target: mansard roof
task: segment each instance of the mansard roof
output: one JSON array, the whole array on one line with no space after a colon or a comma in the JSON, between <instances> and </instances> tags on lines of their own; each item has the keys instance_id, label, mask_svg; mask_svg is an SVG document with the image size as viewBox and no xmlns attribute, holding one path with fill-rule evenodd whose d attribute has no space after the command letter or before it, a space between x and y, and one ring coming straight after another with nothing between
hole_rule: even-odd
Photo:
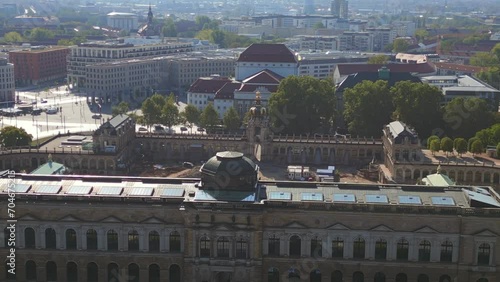
<instances>
[{"instance_id":1,"label":"mansard roof","mask_svg":"<svg viewBox=\"0 0 500 282\"><path fill-rule=\"evenodd\" d=\"M282 44L268 44L254 43L241 53L237 61L240 62L261 62L294 63L298 63L294 54L286 45Z\"/></svg>"}]
</instances>

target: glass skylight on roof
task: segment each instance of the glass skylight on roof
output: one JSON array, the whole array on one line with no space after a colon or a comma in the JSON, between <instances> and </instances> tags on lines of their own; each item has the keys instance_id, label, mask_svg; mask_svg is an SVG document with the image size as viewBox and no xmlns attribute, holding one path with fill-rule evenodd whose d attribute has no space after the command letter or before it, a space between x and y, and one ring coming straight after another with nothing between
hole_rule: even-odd
<instances>
[{"instance_id":1,"label":"glass skylight on roof","mask_svg":"<svg viewBox=\"0 0 500 282\"><path fill-rule=\"evenodd\" d=\"M161 197L180 197L184 196L185 191L184 188L164 188L161 193Z\"/></svg>"},{"instance_id":2,"label":"glass skylight on roof","mask_svg":"<svg viewBox=\"0 0 500 282\"><path fill-rule=\"evenodd\" d=\"M15 186L11 186L7 187L4 192L9 192L9 191L9 187L11 190L10 192L21 193L26 193L30 190L31 186L30 184L25 184L17 183L13 185Z\"/></svg>"},{"instance_id":3,"label":"glass skylight on roof","mask_svg":"<svg viewBox=\"0 0 500 282\"><path fill-rule=\"evenodd\" d=\"M49 194L58 194L61 189L61 185L42 185L37 188L36 193Z\"/></svg>"},{"instance_id":4,"label":"glass skylight on roof","mask_svg":"<svg viewBox=\"0 0 500 282\"><path fill-rule=\"evenodd\" d=\"M356 198L354 194L334 194L333 197L333 201L336 202L352 202L352 203L356 202Z\"/></svg>"},{"instance_id":5,"label":"glass skylight on roof","mask_svg":"<svg viewBox=\"0 0 500 282\"><path fill-rule=\"evenodd\" d=\"M280 192L274 191L268 193L268 200L292 200L292 196L290 192Z\"/></svg>"},{"instance_id":6,"label":"glass skylight on roof","mask_svg":"<svg viewBox=\"0 0 500 282\"><path fill-rule=\"evenodd\" d=\"M102 187L98 193L96 194L99 195L109 195L120 196L123 191L123 187Z\"/></svg>"},{"instance_id":7,"label":"glass skylight on roof","mask_svg":"<svg viewBox=\"0 0 500 282\"><path fill-rule=\"evenodd\" d=\"M386 195L365 195L365 199L367 203L388 203L388 199Z\"/></svg>"},{"instance_id":8,"label":"glass skylight on roof","mask_svg":"<svg viewBox=\"0 0 500 282\"><path fill-rule=\"evenodd\" d=\"M149 196L153 195L154 189L153 187L134 187L136 188L132 188L128 194L130 196Z\"/></svg>"},{"instance_id":9,"label":"glass skylight on roof","mask_svg":"<svg viewBox=\"0 0 500 282\"><path fill-rule=\"evenodd\" d=\"M432 204L434 205L438 205L453 206L455 205L454 199L451 197L431 197Z\"/></svg>"},{"instance_id":10,"label":"glass skylight on roof","mask_svg":"<svg viewBox=\"0 0 500 282\"><path fill-rule=\"evenodd\" d=\"M308 192L304 192L302 193L301 194L301 200L304 201L323 201L323 194L321 193L314 193Z\"/></svg>"},{"instance_id":11,"label":"glass skylight on roof","mask_svg":"<svg viewBox=\"0 0 500 282\"><path fill-rule=\"evenodd\" d=\"M398 196L399 202L401 204L416 204L420 205L422 204L421 200L419 196L413 196L401 195L403 196Z\"/></svg>"},{"instance_id":12,"label":"glass skylight on roof","mask_svg":"<svg viewBox=\"0 0 500 282\"><path fill-rule=\"evenodd\" d=\"M71 186L66 192L66 194L79 195L85 195L90 194L93 188L92 186Z\"/></svg>"}]
</instances>

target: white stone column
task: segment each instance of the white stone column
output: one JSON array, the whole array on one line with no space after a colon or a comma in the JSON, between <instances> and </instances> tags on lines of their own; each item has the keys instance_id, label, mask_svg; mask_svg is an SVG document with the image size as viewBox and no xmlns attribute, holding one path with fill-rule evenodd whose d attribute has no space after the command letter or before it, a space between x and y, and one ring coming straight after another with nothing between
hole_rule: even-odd
<instances>
[{"instance_id":1,"label":"white stone column","mask_svg":"<svg viewBox=\"0 0 500 282\"><path fill-rule=\"evenodd\" d=\"M39 228L34 228L35 232L36 246L37 249L44 249L46 248L45 241L45 228L44 228L41 226L37 227Z\"/></svg>"},{"instance_id":2,"label":"white stone column","mask_svg":"<svg viewBox=\"0 0 500 282\"><path fill-rule=\"evenodd\" d=\"M139 251L147 252L149 249L149 232L144 230L140 230L142 231L138 231L139 241Z\"/></svg>"},{"instance_id":3,"label":"white stone column","mask_svg":"<svg viewBox=\"0 0 500 282\"><path fill-rule=\"evenodd\" d=\"M24 230L25 228L21 226L20 226L16 228L18 228L19 232L16 232L16 246L20 248L25 248L25 234Z\"/></svg>"},{"instance_id":4,"label":"white stone column","mask_svg":"<svg viewBox=\"0 0 500 282\"><path fill-rule=\"evenodd\" d=\"M353 258L353 240L351 237L347 237L345 238L344 239L344 256L343 254L344 259L348 259Z\"/></svg>"},{"instance_id":5,"label":"white stone column","mask_svg":"<svg viewBox=\"0 0 500 282\"><path fill-rule=\"evenodd\" d=\"M440 260L441 246L441 242L438 240L435 240L431 241L431 246L430 261L433 262L439 262Z\"/></svg>"},{"instance_id":6,"label":"white stone column","mask_svg":"<svg viewBox=\"0 0 500 282\"><path fill-rule=\"evenodd\" d=\"M128 251L128 230L126 229L121 228L117 230L118 234L118 249L122 251Z\"/></svg>"},{"instance_id":7,"label":"white stone column","mask_svg":"<svg viewBox=\"0 0 500 282\"><path fill-rule=\"evenodd\" d=\"M62 230L62 227L61 227L57 226L59 227L54 228L56 237L56 248L62 250L66 249L66 230Z\"/></svg>"},{"instance_id":8,"label":"white stone column","mask_svg":"<svg viewBox=\"0 0 500 282\"><path fill-rule=\"evenodd\" d=\"M166 235L165 229L163 228L159 230L160 242L160 252L164 252L168 251L166 242L168 239Z\"/></svg>"},{"instance_id":9,"label":"white stone column","mask_svg":"<svg viewBox=\"0 0 500 282\"><path fill-rule=\"evenodd\" d=\"M414 241L416 240L409 240L408 260L409 261L418 261L418 244Z\"/></svg>"},{"instance_id":10,"label":"white stone column","mask_svg":"<svg viewBox=\"0 0 500 282\"><path fill-rule=\"evenodd\" d=\"M387 252L386 256L389 261L397 259L396 258L396 241L393 239L395 238L391 238L387 240Z\"/></svg>"},{"instance_id":11,"label":"white stone column","mask_svg":"<svg viewBox=\"0 0 500 282\"><path fill-rule=\"evenodd\" d=\"M103 228L97 228L99 229L95 229L97 233L97 246L98 250L100 250L104 251L108 249L107 242L107 231Z\"/></svg>"},{"instance_id":12,"label":"white stone column","mask_svg":"<svg viewBox=\"0 0 500 282\"><path fill-rule=\"evenodd\" d=\"M262 255L268 255L269 253L269 248L268 250L269 244L268 236L265 233L262 240L263 247L262 245L262 253L263 251ZM250 245L252 241L249 241L249 245ZM252 249L251 245L250 247L250 251Z\"/></svg>"}]
</instances>

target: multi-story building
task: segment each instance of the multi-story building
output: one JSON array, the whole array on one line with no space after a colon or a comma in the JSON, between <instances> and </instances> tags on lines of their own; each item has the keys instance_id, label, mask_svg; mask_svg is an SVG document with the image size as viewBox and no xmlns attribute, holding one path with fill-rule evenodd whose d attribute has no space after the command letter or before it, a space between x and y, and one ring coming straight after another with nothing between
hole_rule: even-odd
<instances>
[{"instance_id":1,"label":"multi-story building","mask_svg":"<svg viewBox=\"0 0 500 282\"><path fill-rule=\"evenodd\" d=\"M307 53L301 52L298 54L299 64L299 76L311 76L319 79L323 79L332 78L338 64L349 64L366 63L368 59L366 56L340 52L314 53Z\"/></svg>"},{"instance_id":2,"label":"multi-story building","mask_svg":"<svg viewBox=\"0 0 500 282\"><path fill-rule=\"evenodd\" d=\"M138 18L136 14L130 13L114 12L112 12L107 14L107 26L114 28L128 31L132 30L136 30L139 26L138 22Z\"/></svg>"},{"instance_id":3,"label":"multi-story building","mask_svg":"<svg viewBox=\"0 0 500 282\"><path fill-rule=\"evenodd\" d=\"M295 36L299 41L300 50L311 50L334 51L339 50L339 36L311 36L303 35L301 36Z\"/></svg>"},{"instance_id":4,"label":"multi-story building","mask_svg":"<svg viewBox=\"0 0 500 282\"><path fill-rule=\"evenodd\" d=\"M219 91L225 84L233 82L230 78L226 77L216 76L209 77L201 77L196 80L190 87L187 92L187 103L196 106L199 110L203 110L208 104L208 103L213 102L214 97L217 91Z\"/></svg>"},{"instance_id":5,"label":"multi-story building","mask_svg":"<svg viewBox=\"0 0 500 282\"><path fill-rule=\"evenodd\" d=\"M393 43L397 36L396 35L396 30L391 29L393 28L377 27L379 28L366 28L366 31L373 35L373 47L372 51L383 51L386 46Z\"/></svg>"},{"instance_id":6,"label":"multi-story building","mask_svg":"<svg viewBox=\"0 0 500 282\"><path fill-rule=\"evenodd\" d=\"M450 102L453 99L458 97L471 98L479 98L488 100L496 104L500 98L500 91L477 79L467 75L458 75L456 76L426 76L421 78L423 82L438 87L442 90L444 97L444 103Z\"/></svg>"},{"instance_id":7,"label":"multi-story building","mask_svg":"<svg viewBox=\"0 0 500 282\"><path fill-rule=\"evenodd\" d=\"M135 59L142 60L148 58L188 52L193 50L193 45L191 42L187 43L171 42L164 42L160 39L148 39L130 38L130 39L83 43L78 46L72 47L68 58L68 82L73 86L85 89L88 75L87 67L92 64L110 62L127 59Z\"/></svg>"},{"instance_id":8,"label":"multi-story building","mask_svg":"<svg viewBox=\"0 0 500 282\"><path fill-rule=\"evenodd\" d=\"M348 19L348 0L333 0L331 3L331 14L336 17L344 19Z\"/></svg>"},{"instance_id":9,"label":"multi-story building","mask_svg":"<svg viewBox=\"0 0 500 282\"><path fill-rule=\"evenodd\" d=\"M414 37L416 29L416 23L412 21L393 21L391 24L391 28L395 31L396 35L396 37Z\"/></svg>"},{"instance_id":10,"label":"multi-story building","mask_svg":"<svg viewBox=\"0 0 500 282\"><path fill-rule=\"evenodd\" d=\"M297 67L298 65L297 60L293 52L284 44L253 44L243 51L236 62L235 79L240 81L265 69L271 70L281 76L285 77L291 75L297 75Z\"/></svg>"},{"instance_id":11,"label":"multi-story building","mask_svg":"<svg viewBox=\"0 0 500 282\"><path fill-rule=\"evenodd\" d=\"M108 281L125 279L129 281L212 282L240 281L245 282L307 281L360 282L366 281L471 282L494 282L500 279L498 260L500 249L498 242L500 211L500 197L494 190L487 187L455 186L437 186L269 181L258 181L259 167L241 152L219 152L200 168L201 177L196 179L143 178L135 177L36 175L17 174L1 179L0 210L3 219L0 246L0 255L7 257L11 251L10 240L14 233L16 246L15 276L7 271L12 267L7 259L0 267L3 281ZM16 198L15 223L6 221L12 190ZM261 107L254 107L250 124L254 123L255 116L266 114ZM265 141L265 132L252 130L252 136L260 136L261 143ZM395 127L396 137L401 130Z\"/></svg>"},{"instance_id":12,"label":"multi-story building","mask_svg":"<svg viewBox=\"0 0 500 282\"><path fill-rule=\"evenodd\" d=\"M16 83L20 85L27 85L25 84L36 85L41 83L66 77L67 73L67 57L70 50L68 47L56 46L47 47L43 46L24 47L22 50L14 50L9 52L9 59L10 63L14 64L15 76Z\"/></svg>"},{"instance_id":13,"label":"multi-story building","mask_svg":"<svg viewBox=\"0 0 500 282\"><path fill-rule=\"evenodd\" d=\"M15 99L15 94L14 65L8 62L7 58L0 58L0 103L5 103L5 102L14 104Z\"/></svg>"},{"instance_id":14,"label":"multi-story building","mask_svg":"<svg viewBox=\"0 0 500 282\"><path fill-rule=\"evenodd\" d=\"M358 32L344 31L340 37L339 50L344 51L349 51L353 50L358 51L373 51L374 41L374 37L372 33L366 32Z\"/></svg>"}]
</instances>

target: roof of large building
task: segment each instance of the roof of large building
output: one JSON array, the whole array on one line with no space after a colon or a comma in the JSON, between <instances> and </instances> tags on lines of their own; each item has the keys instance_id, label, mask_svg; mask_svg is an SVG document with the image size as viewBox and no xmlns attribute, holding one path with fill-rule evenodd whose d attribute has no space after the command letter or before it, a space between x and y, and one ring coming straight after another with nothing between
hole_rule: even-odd
<instances>
[{"instance_id":1,"label":"roof of large building","mask_svg":"<svg viewBox=\"0 0 500 282\"><path fill-rule=\"evenodd\" d=\"M408 73L429 74L434 73L435 69L432 63L409 64L399 63L390 63L388 64L338 64L337 67L340 76L348 75L360 72L377 72L381 68L385 66L393 73Z\"/></svg>"},{"instance_id":2,"label":"roof of large building","mask_svg":"<svg viewBox=\"0 0 500 282\"><path fill-rule=\"evenodd\" d=\"M470 73L472 74L480 72L487 69L485 67L481 67L468 65L459 64L451 63L447 63L437 62L433 64L439 69L449 70L454 71L466 73Z\"/></svg>"},{"instance_id":3,"label":"roof of large building","mask_svg":"<svg viewBox=\"0 0 500 282\"><path fill-rule=\"evenodd\" d=\"M231 81L233 82L227 82L222 88L217 91L214 97L214 99L233 99L234 97L234 91L240 88L241 87L241 83L236 81Z\"/></svg>"},{"instance_id":4,"label":"roof of large building","mask_svg":"<svg viewBox=\"0 0 500 282\"><path fill-rule=\"evenodd\" d=\"M411 129L404 123L400 121L395 121L388 124L387 127L389 131L393 138L404 137L404 136L413 137L417 138L417 133L412 129Z\"/></svg>"},{"instance_id":5,"label":"roof of large building","mask_svg":"<svg viewBox=\"0 0 500 282\"><path fill-rule=\"evenodd\" d=\"M254 43L241 53L237 61L240 62L266 62L289 63L298 63L294 54L286 45L282 44L268 44Z\"/></svg>"},{"instance_id":6,"label":"roof of large building","mask_svg":"<svg viewBox=\"0 0 500 282\"><path fill-rule=\"evenodd\" d=\"M421 82L421 80L417 77L408 72L395 72L397 73L389 72L389 78L385 79L381 78L379 72L360 72L358 73L350 74L343 80L338 84L337 91L341 92L348 88L352 88L356 85L366 80L374 82L378 80L385 80L388 82L388 86L391 87L400 81Z\"/></svg>"},{"instance_id":7,"label":"roof of large building","mask_svg":"<svg viewBox=\"0 0 500 282\"><path fill-rule=\"evenodd\" d=\"M284 77L270 70L266 69L263 70L244 79L242 82L246 84L279 84L280 82L283 78Z\"/></svg>"},{"instance_id":8,"label":"roof of large building","mask_svg":"<svg viewBox=\"0 0 500 282\"><path fill-rule=\"evenodd\" d=\"M64 165L63 164L51 161L48 161L48 162L40 166L30 174L44 175L63 174L66 169Z\"/></svg>"},{"instance_id":9,"label":"roof of large building","mask_svg":"<svg viewBox=\"0 0 500 282\"><path fill-rule=\"evenodd\" d=\"M214 93L214 94L219 90L227 83L233 81L229 78L225 77L219 77L215 76L217 77L201 77L196 80L190 87L187 92L194 93Z\"/></svg>"},{"instance_id":10,"label":"roof of large building","mask_svg":"<svg viewBox=\"0 0 500 282\"><path fill-rule=\"evenodd\" d=\"M255 163L247 157L244 156L243 153L231 151L216 152L216 156L212 157L208 161L204 163L200 170L203 174L214 175L222 173L226 173L231 176L235 176L238 177L238 175L256 173L257 167Z\"/></svg>"}]
</instances>

